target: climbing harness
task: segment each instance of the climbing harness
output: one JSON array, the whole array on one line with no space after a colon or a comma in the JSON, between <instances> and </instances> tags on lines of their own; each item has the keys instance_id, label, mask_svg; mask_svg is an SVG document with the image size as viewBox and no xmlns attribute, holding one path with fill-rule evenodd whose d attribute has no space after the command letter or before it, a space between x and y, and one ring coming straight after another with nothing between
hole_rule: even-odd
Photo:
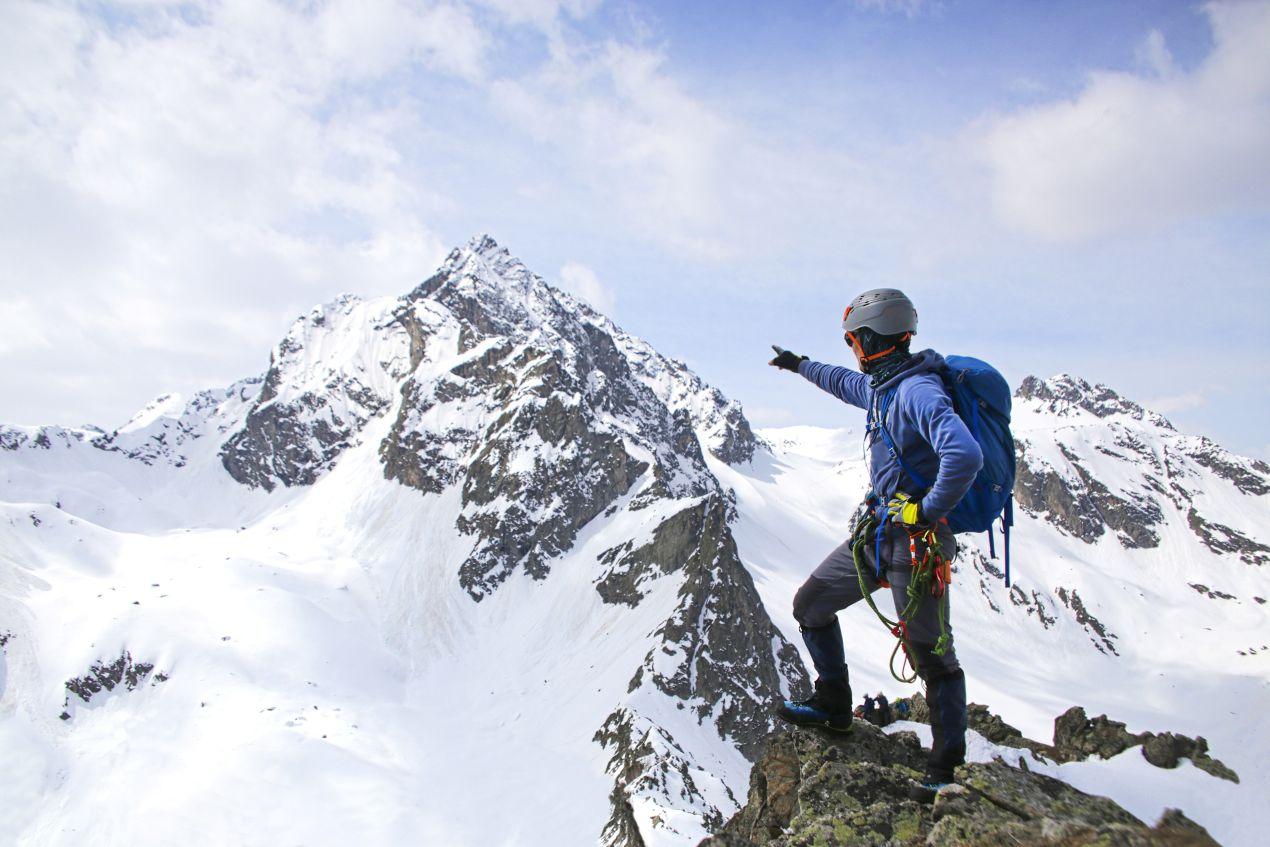
<instances>
[{"instance_id":1,"label":"climbing harness","mask_svg":"<svg viewBox=\"0 0 1270 847\"><path fill-rule=\"evenodd\" d=\"M931 594L936 600L939 636L931 652L942 657L949 647L950 637L947 630L945 594L951 581L951 562L942 555L942 547L934 529L929 527L907 528L912 574L906 591L907 601L903 610L898 612L898 620L891 620L882 613L872 598L872 591L865 581L864 570L866 566L864 547L872 533L875 545L876 586L889 587L889 583L882 577L881 560L882 541L889 522L887 518L880 519L871 514L860 521L852 543L853 558L862 595L879 619L898 640L890 658L889 668L893 678L902 683L915 682L918 676L918 669L908 635L907 621L917 614L926 595ZM894 660L903 649L904 660L897 673ZM918 549L919 542L926 548L919 559ZM911 674L905 674L905 664L913 670Z\"/></svg>"}]
</instances>

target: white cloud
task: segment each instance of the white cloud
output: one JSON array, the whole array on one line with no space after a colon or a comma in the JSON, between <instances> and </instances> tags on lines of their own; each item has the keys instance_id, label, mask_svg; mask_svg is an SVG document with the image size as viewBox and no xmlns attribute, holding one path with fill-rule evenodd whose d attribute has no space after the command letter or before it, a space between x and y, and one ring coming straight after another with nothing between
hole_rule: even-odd
<instances>
[{"instance_id":1,"label":"white cloud","mask_svg":"<svg viewBox=\"0 0 1270 847\"><path fill-rule=\"evenodd\" d=\"M975 139L991 170L996 213L1009 225L1046 238L1062 240L1159 225L1235 211L1270 207L1270 2L1229 2L1205 6L1214 37L1213 51L1191 72L1177 72L1160 33L1151 32L1137 54L1149 73L1100 72L1092 74L1084 90L1073 100L1032 107L991 121Z\"/></svg>"},{"instance_id":2,"label":"white cloud","mask_svg":"<svg viewBox=\"0 0 1270 847\"><path fill-rule=\"evenodd\" d=\"M745 409L746 418L756 427L780 427L799 422L799 418L788 408L779 406L747 405Z\"/></svg>"},{"instance_id":3,"label":"white cloud","mask_svg":"<svg viewBox=\"0 0 1270 847\"><path fill-rule=\"evenodd\" d=\"M1146 407L1162 414L1167 414L1192 410L1204 406L1207 402L1207 398L1202 392L1190 392L1182 394L1158 397L1146 403Z\"/></svg>"},{"instance_id":4,"label":"white cloud","mask_svg":"<svg viewBox=\"0 0 1270 847\"><path fill-rule=\"evenodd\" d=\"M515 24L530 24L544 31L553 32L557 30L557 24L562 17L581 19L591 14L600 4L601 0L476 0L479 4L497 11L507 22Z\"/></svg>"},{"instance_id":5,"label":"white cloud","mask_svg":"<svg viewBox=\"0 0 1270 847\"><path fill-rule=\"evenodd\" d=\"M938 0L852 0L852 4L863 11L870 11L884 13L899 13L911 18L929 10L942 10L942 2Z\"/></svg>"},{"instance_id":6,"label":"white cloud","mask_svg":"<svg viewBox=\"0 0 1270 847\"><path fill-rule=\"evenodd\" d=\"M1139 46L1136 52L1137 62L1157 75L1163 77L1170 75L1173 70L1173 58L1166 45L1163 34L1158 30L1152 30Z\"/></svg>"},{"instance_id":7,"label":"white cloud","mask_svg":"<svg viewBox=\"0 0 1270 847\"><path fill-rule=\"evenodd\" d=\"M616 300L615 293L601 282L595 272L584 264L570 261L562 267L559 273L563 289L584 299L605 316L613 318L615 314Z\"/></svg>"},{"instance_id":8,"label":"white cloud","mask_svg":"<svg viewBox=\"0 0 1270 847\"><path fill-rule=\"evenodd\" d=\"M594 193L615 205L625 224L637 232L696 254L720 255L729 251L719 232L726 208L721 201L725 190L718 162L726 157L731 129L721 116L684 91L661 67L665 57L657 51L611 41L598 46L556 41L550 59L536 72L524 78L499 80L491 87L495 105L524 131L564 152L569 165Z\"/></svg>"},{"instance_id":9,"label":"white cloud","mask_svg":"<svg viewBox=\"0 0 1270 847\"><path fill-rule=\"evenodd\" d=\"M288 318L341 290L369 293L403 290L442 257L445 246L427 225L428 211L446 203L402 170L401 139L415 133L421 118L390 97L364 96L370 86L415 68L468 81L482 78L488 40L459 5L337 0L315 6L228 0L219 3L127 7L17 2L0 5L0 254L0 286L6 306L20 301L32 322L24 333L6 333L5 419L47 420L48 410L65 421L91 416L110 425L156 389L190 390L259 370Z\"/></svg>"}]
</instances>

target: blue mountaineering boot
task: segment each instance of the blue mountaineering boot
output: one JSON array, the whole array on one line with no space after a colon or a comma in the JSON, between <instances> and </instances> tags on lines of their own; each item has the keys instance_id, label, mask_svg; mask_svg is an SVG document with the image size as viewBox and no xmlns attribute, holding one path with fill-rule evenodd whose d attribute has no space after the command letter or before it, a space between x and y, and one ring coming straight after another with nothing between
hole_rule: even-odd
<instances>
[{"instance_id":1,"label":"blue mountaineering boot","mask_svg":"<svg viewBox=\"0 0 1270 847\"><path fill-rule=\"evenodd\" d=\"M819 727L842 733L850 732L852 720L850 688L845 679L830 681L817 679L815 693L808 699L795 701L785 700L777 711L779 717L793 725Z\"/></svg>"},{"instance_id":2,"label":"blue mountaineering boot","mask_svg":"<svg viewBox=\"0 0 1270 847\"><path fill-rule=\"evenodd\" d=\"M821 727L840 732L850 732L852 717L852 698L839 623L836 616L828 624L817 627L800 627L805 642L818 675L815 685L815 692L809 699L798 701L784 701L778 712L779 717L796 725Z\"/></svg>"},{"instance_id":3,"label":"blue mountaineering boot","mask_svg":"<svg viewBox=\"0 0 1270 847\"><path fill-rule=\"evenodd\" d=\"M923 804L928 804L933 802L939 790L951 784L951 780L945 780L928 770L924 777L920 781L914 780L908 790L908 798Z\"/></svg>"}]
</instances>

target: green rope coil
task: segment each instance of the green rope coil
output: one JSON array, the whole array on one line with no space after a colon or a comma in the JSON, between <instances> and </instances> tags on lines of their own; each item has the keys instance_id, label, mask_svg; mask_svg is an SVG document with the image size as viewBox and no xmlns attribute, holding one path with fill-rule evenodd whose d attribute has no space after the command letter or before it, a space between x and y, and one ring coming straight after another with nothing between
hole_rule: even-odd
<instances>
[{"instance_id":1,"label":"green rope coil","mask_svg":"<svg viewBox=\"0 0 1270 847\"><path fill-rule=\"evenodd\" d=\"M913 573L906 591L906 606L898 613L899 621L892 621L881 612L872 598L872 590L865 581L864 572L866 565L863 548L878 527L877 517L871 516L863 519L857 528L852 547L853 558L862 595L879 620L893 633L898 632L897 643L889 661L889 668L893 678L902 683L916 682L918 672L915 657L907 636L906 622L917 613L925 596L931 592L935 569L941 561L941 547L933 532L921 561L914 564ZM940 635L931 651L941 657L947 652L951 639L946 626L946 596L936 598L938 623ZM898 673L895 668L895 659L903 648L905 660L914 670L910 676L903 675L903 663Z\"/></svg>"}]
</instances>

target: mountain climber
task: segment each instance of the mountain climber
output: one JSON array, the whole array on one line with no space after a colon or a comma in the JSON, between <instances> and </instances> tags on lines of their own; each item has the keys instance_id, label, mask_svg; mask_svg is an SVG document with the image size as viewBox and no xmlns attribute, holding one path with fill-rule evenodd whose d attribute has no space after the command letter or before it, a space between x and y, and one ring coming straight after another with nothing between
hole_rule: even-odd
<instances>
[{"instance_id":1,"label":"mountain climber","mask_svg":"<svg viewBox=\"0 0 1270 847\"><path fill-rule=\"evenodd\" d=\"M890 724L893 719L892 710L889 702L883 693L879 692L876 698L878 713L878 726L884 727Z\"/></svg>"},{"instance_id":2,"label":"mountain climber","mask_svg":"<svg viewBox=\"0 0 1270 847\"><path fill-rule=\"evenodd\" d=\"M792 609L817 672L814 695L803 701L784 701L779 716L792 723L849 732L851 721L851 694L838 613L880 588L890 586L906 656L926 685L934 741L924 779L909 790L914 799L928 801L953 778L954 767L964 763L967 714L964 675L953 648L947 591L948 565L957 553L957 544L945 518L971 486L984 461L981 449L955 411L940 374L944 359L931 349L912 354L909 347L917 326L917 313L910 299L897 289L874 289L857 296L844 313L842 329L861 371L818 362L774 346L777 355L768 364L799 374L842 401L868 411L865 439L871 489L858 515L852 536L828 555L797 591ZM923 491L905 465L933 483ZM921 589L908 596L910 583Z\"/></svg>"},{"instance_id":3,"label":"mountain climber","mask_svg":"<svg viewBox=\"0 0 1270 847\"><path fill-rule=\"evenodd\" d=\"M867 721L871 723L875 723L876 713L876 704L874 698L870 695L866 694L863 701L862 717Z\"/></svg>"}]
</instances>

